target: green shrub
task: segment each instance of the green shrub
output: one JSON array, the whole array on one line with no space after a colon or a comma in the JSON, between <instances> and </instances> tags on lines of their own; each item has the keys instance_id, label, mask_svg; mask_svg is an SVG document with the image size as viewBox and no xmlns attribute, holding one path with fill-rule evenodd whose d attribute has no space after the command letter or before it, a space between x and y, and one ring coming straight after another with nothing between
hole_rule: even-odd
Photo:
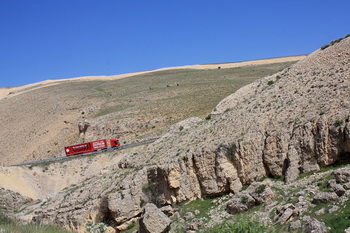
<instances>
[{"instance_id":1,"label":"green shrub","mask_svg":"<svg viewBox=\"0 0 350 233\"><path fill-rule=\"evenodd\" d=\"M331 45L328 44L323 46L322 45L321 50L323 50L329 47Z\"/></svg>"},{"instance_id":2,"label":"green shrub","mask_svg":"<svg viewBox=\"0 0 350 233\"><path fill-rule=\"evenodd\" d=\"M225 222L224 224L220 224L208 229L203 232L210 233L219 233L217 232L224 233L258 233L267 232L272 233L277 231L271 227L266 226L259 222L249 219L245 219L241 218L234 222Z\"/></svg>"},{"instance_id":3,"label":"green shrub","mask_svg":"<svg viewBox=\"0 0 350 233\"><path fill-rule=\"evenodd\" d=\"M106 233L106 227L107 227L105 223L99 223L95 225L92 221L88 221L86 224L86 231L89 233Z\"/></svg>"},{"instance_id":4,"label":"green shrub","mask_svg":"<svg viewBox=\"0 0 350 233\"><path fill-rule=\"evenodd\" d=\"M343 233L349 226L350 228L350 208L346 208L350 203L348 200L345 204L344 202L344 207L337 211L332 213L328 213L324 215L319 217L320 218L319 220L323 221L327 226L331 228L330 232L333 232L338 233L336 232Z\"/></svg>"},{"instance_id":5,"label":"green shrub","mask_svg":"<svg viewBox=\"0 0 350 233\"><path fill-rule=\"evenodd\" d=\"M269 85L269 86L273 84L275 82L273 80L269 80L267 84Z\"/></svg>"},{"instance_id":6,"label":"green shrub","mask_svg":"<svg viewBox=\"0 0 350 233\"><path fill-rule=\"evenodd\" d=\"M343 121L341 120L337 120L334 122L334 126L337 127L341 126L343 123Z\"/></svg>"},{"instance_id":7,"label":"green shrub","mask_svg":"<svg viewBox=\"0 0 350 233\"><path fill-rule=\"evenodd\" d=\"M339 38L339 39L331 41L331 45L333 45L337 43L338 43L343 40L343 38Z\"/></svg>"},{"instance_id":8,"label":"green shrub","mask_svg":"<svg viewBox=\"0 0 350 233\"><path fill-rule=\"evenodd\" d=\"M9 233L69 233L69 231L64 230L56 226L43 225L29 224L23 225L13 221L5 216L4 215L4 214L0 212L0 232Z\"/></svg>"},{"instance_id":9,"label":"green shrub","mask_svg":"<svg viewBox=\"0 0 350 233\"><path fill-rule=\"evenodd\" d=\"M256 189L256 193L258 193L259 194L264 192L266 187L266 186L267 185L263 184L261 185Z\"/></svg>"},{"instance_id":10,"label":"green shrub","mask_svg":"<svg viewBox=\"0 0 350 233\"><path fill-rule=\"evenodd\" d=\"M243 196L242 198L241 196L241 203L246 204L248 203L248 197L247 196Z\"/></svg>"},{"instance_id":11,"label":"green shrub","mask_svg":"<svg viewBox=\"0 0 350 233\"><path fill-rule=\"evenodd\" d=\"M349 33L348 35L347 35L343 38L341 38L331 41L330 44L325 45L321 47L321 50L323 50L335 44L340 42L341 41L345 38L349 37L350 35Z\"/></svg>"}]
</instances>

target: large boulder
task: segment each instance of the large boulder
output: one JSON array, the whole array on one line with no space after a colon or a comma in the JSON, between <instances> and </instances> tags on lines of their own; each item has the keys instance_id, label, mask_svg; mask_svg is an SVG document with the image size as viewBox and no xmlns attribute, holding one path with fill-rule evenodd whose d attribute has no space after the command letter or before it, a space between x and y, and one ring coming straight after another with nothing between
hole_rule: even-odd
<instances>
[{"instance_id":1,"label":"large boulder","mask_svg":"<svg viewBox=\"0 0 350 233\"><path fill-rule=\"evenodd\" d=\"M164 233L169 231L170 229L170 225L172 221L159 209L154 205L154 204L150 203L145 205L142 215L139 221L140 225L139 233Z\"/></svg>"},{"instance_id":2,"label":"large boulder","mask_svg":"<svg viewBox=\"0 0 350 233\"><path fill-rule=\"evenodd\" d=\"M231 199L226 203L226 211L231 214L237 214L245 211L254 207L255 205L255 200L249 193L245 192L241 192Z\"/></svg>"},{"instance_id":3,"label":"large boulder","mask_svg":"<svg viewBox=\"0 0 350 233\"><path fill-rule=\"evenodd\" d=\"M255 200L256 204L262 204L268 202L273 199L274 195L274 193L267 183L266 184L259 182L255 182L251 184L247 190L247 191Z\"/></svg>"},{"instance_id":4,"label":"large boulder","mask_svg":"<svg viewBox=\"0 0 350 233\"><path fill-rule=\"evenodd\" d=\"M304 225L304 232L307 233L325 233L329 231L329 229L324 223L317 220L318 219L310 218Z\"/></svg>"},{"instance_id":5,"label":"large boulder","mask_svg":"<svg viewBox=\"0 0 350 233\"><path fill-rule=\"evenodd\" d=\"M338 195L334 192L320 192L316 194L312 201L313 204L327 203L331 201L333 201L337 199L338 199Z\"/></svg>"},{"instance_id":6,"label":"large boulder","mask_svg":"<svg viewBox=\"0 0 350 233\"><path fill-rule=\"evenodd\" d=\"M338 184L335 184L331 186L331 189L340 197L344 195L346 191L342 185Z\"/></svg>"},{"instance_id":7,"label":"large boulder","mask_svg":"<svg viewBox=\"0 0 350 233\"><path fill-rule=\"evenodd\" d=\"M340 169L335 171L334 174L335 178L338 184L339 183L345 183L350 182L350 168L343 168L345 169Z\"/></svg>"},{"instance_id":8,"label":"large boulder","mask_svg":"<svg viewBox=\"0 0 350 233\"><path fill-rule=\"evenodd\" d=\"M279 206L276 209L276 215L274 220L279 224L282 224L290 220L294 217L299 215L299 210L292 204L285 204L287 205Z\"/></svg>"}]
</instances>

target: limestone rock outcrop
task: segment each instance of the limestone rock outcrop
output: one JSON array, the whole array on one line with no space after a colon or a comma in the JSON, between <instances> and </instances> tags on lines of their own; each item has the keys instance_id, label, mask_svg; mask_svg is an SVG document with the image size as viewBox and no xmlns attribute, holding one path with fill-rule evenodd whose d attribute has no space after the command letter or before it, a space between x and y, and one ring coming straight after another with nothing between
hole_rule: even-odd
<instances>
[{"instance_id":1,"label":"limestone rock outcrop","mask_svg":"<svg viewBox=\"0 0 350 233\"><path fill-rule=\"evenodd\" d=\"M144 208L143 213L140 219L139 224L140 222L140 227L139 232L142 233L163 233L168 232L170 228L171 220L159 209L153 204L146 204Z\"/></svg>"}]
</instances>

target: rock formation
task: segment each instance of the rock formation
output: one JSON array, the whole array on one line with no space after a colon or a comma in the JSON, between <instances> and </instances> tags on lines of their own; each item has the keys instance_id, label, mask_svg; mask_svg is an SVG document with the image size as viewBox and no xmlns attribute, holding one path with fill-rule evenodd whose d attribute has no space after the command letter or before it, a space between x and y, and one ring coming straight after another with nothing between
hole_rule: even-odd
<instances>
[{"instance_id":1,"label":"rock formation","mask_svg":"<svg viewBox=\"0 0 350 233\"><path fill-rule=\"evenodd\" d=\"M160 210L153 204L146 204L144 208L143 213L140 219L140 228L139 232L142 233L163 233L168 232L170 228L171 220Z\"/></svg>"},{"instance_id":2,"label":"rock formation","mask_svg":"<svg viewBox=\"0 0 350 233\"><path fill-rule=\"evenodd\" d=\"M213 197L233 193L238 193L243 185L250 184L264 177L284 178L287 183L296 180L299 174L317 170L343 160L349 160L350 153L350 38L346 38L330 47L313 53L303 60L275 75L264 78L242 89L221 102L216 108L211 119L204 121L191 123L191 128L184 128L148 146L136 156L129 158L128 164L119 169L88 180L79 186L64 190L55 196L44 206L31 206L34 221L46 223L53 222L80 231L87 220L102 221L109 221L117 227L133 218L141 216L145 203L152 202L159 207L170 204L183 203L203 197ZM229 212L235 213L248 208L256 202L263 202L270 199L272 194L260 186L256 186L261 191L244 196L239 196L228 205ZM280 211L285 220L296 214L290 206ZM306 229L318 229L318 222L311 222ZM338 179L348 181L344 172ZM331 193L329 199L338 198L337 193ZM323 201L321 196L316 202Z\"/></svg>"}]
</instances>

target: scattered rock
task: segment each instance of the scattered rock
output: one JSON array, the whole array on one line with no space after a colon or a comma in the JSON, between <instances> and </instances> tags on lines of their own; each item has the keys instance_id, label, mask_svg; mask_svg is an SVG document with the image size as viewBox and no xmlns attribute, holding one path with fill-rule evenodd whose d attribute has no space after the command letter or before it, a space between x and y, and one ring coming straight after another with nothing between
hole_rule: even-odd
<instances>
[{"instance_id":1,"label":"scattered rock","mask_svg":"<svg viewBox=\"0 0 350 233\"><path fill-rule=\"evenodd\" d=\"M180 212L175 212L174 216L176 217L174 218L180 221L180 219L184 220L180 217L182 216L178 213Z\"/></svg>"},{"instance_id":2,"label":"scattered rock","mask_svg":"<svg viewBox=\"0 0 350 233\"><path fill-rule=\"evenodd\" d=\"M328 232L328 228L324 223L317 220L313 218L310 218L304 225L304 232L307 233L324 233Z\"/></svg>"},{"instance_id":3,"label":"scattered rock","mask_svg":"<svg viewBox=\"0 0 350 233\"><path fill-rule=\"evenodd\" d=\"M118 167L121 168L128 168L133 166L133 164L132 160L133 160L136 155L137 157L137 153L132 153L134 154L129 154L123 157L118 163Z\"/></svg>"},{"instance_id":4,"label":"scattered rock","mask_svg":"<svg viewBox=\"0 0 350 233\"><path fill-rule=\"evenodd\" d=\"M311 221L311 217L306 215L302 217L302 221L307 222Z\"/></svg>"},{"instance_id":5,"label":"scattered rock","mask_svg":"<svg viewBox=\"0 0 350 233\"><path fill-rule=\"evenodd\" d=\"M325 214L325 209L323 208L317 211L315 211L315 215L317 215L317 216Z\"/></svg>"},{"instance_id":6,"label":"scattered rock","mask_svg":"<svg viewBox=\"0 0 350 233\"><path fill-rule=\"evenodd\" d=\"M331 187L334 192L340 197L344 195L346 191L343 186L339 184L334 184L336 185L332 185Z\"/></svg>"},{"instance_id":7,"label":"scattered rock","mask_svg":"<svg viewBox=\"0 0 350 233\"><path fill-rule=\"evenodd\" d=\"M171 137L180 132L185 130L189 129L199 123L202 119L198 117L192 117L186 119L171 126L166 134L162 136L162 140L166 138Z\"/></svg>"},{"instance_id":8,"label":"scattered rock","mask_svg":"<svg viewBox=\"0 0 350 233\"><path fill-rule=\"evenodd\" d=\"M274 220L276 221L276 224L282 224L290 220L291 218L296 216L299 215L299 212L293 204L285 204L287 205L277 207L276 210L276 214L277 214Z\"/></svg>"},{"instance_id":9,"label":"scattered rock","mask_svg":"<svg viewBox=\"0 0 350 233\"><path fill-rule=\"evenodd\" d=\"M328 202L336 200L338 197L338 195L336 193L332 192L320 192L316 194L312 201L313 204L327 203Z\"/></svg>"},{"instance_id":10,"label":"scattered rock","mask_svg":"<svg viewBox=\"0 0 350 233\"><path fill-rule=\"evenodd\" d=\"M174 215L175 214L175 210L173 209L171 205L167 205L162 207L159 209L169 217Z\"/></svg>"},{"instance_id":11,"label":"scattered rock","mask_svg":"<svg viewBox=\"0 0 350 233\"><path fill-rule=\"evenodd\" d=\"M346 190L350 190L350 182L346 182L348 183L343 184L343 186Z\"/></svg>"},{"instance_id":12,"label":"scattered rock","mask_svg":"<svg viewBox=\"0 0 350 233\"><path fill-rule=\"evenodd\" d=\"M291 222L289 226L289 230L293 232L294 231L302 227L301 221L299 220Z\"/></svg>"},{"instance_id":13,"label":"scattered rock","mask_svg":"<svg viewBox=\"0 0 350 233\"><path fill-rule=\"evenodd\" d=\"M327 211L330 213L332 213L340 209L339 208L339 207L335 205L330 209Z\"/></svg>"},{"instance_id":14,"label":"scattered rock","mask_svg":"<svg viewBox=\"0 0 350 233\"><path fill-rule=\"evenodd\" d=\"M20 209L21 206L26 203L32 201L32 199L25 197L19 194L14 192L0 187L0 207L5 206L6 208L13 209Z\"/></svg>"},{"instance_id":15,"label":"scattered rock","mask_svg":"<svg viewBox=\"0 0 350 233\"><path fill-rule=\"evenodd\" d=\"M339 169L334 172L335 180L336 178L337 183L346 183L350 182L350 168L345 168L343 169Z\"/></svg>"},{"instance_id":16,"label":"scattered rock","mask_svg":"<svg viewBox=\"0 0 350 233\"><path fill-rule=\"evenodd\" d=\"M188 212L182 217L186 220L187 220L191 219L195 217L193 213L192 212Z\"/></svg>"},{"instance_id":17,"label":"scattered rock","mask_svg":"<svg viewBox=\"0 0 350 233\"><path fill-rule=\"evenodd\" d=\"M305 198L301 196L301 197L298 198L299 201L295 204L296 209L299 211L299 214L303 214L303 213L307 212L308 208L310 204L310 202L305 200Z\"/></svg>"},{"instance_id":18,"label":"scattered rock","mask_svg":"<svg viewBox=\"0 0 350 233\"><path fill-rule=\"evenodd\" d=\"M187 224L185 228L187 229L185 230L194 230L194 231L196 230L204 224L204 220L202 218L198 219L197 218L193 219L189 224Z\"/></svg>"}]
</instances>

